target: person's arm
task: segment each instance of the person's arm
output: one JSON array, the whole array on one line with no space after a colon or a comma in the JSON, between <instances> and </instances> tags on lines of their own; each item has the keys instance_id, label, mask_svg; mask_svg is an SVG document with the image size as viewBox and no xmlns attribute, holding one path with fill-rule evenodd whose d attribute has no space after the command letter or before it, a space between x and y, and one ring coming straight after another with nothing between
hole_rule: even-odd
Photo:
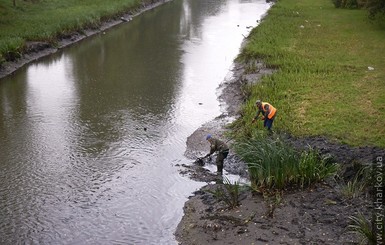
<instances>
[{"instance_id":1,"label":"person's arm","mask_svg":"<svg viewBox=\"0 0 385 245\"><path fill-rule=\"evenodd\" d=\"M256 121L254 120L257 120L259 116L259 115L261 112L261 111L259 108L258 111L255 117L253 118L252 123Z\"/></svg>"},{"instance_id":2,"label":"person's arm","mask_svg":"<svg viewBox=\"0 0 385 245\"><path fill-rule=\"evenodd\" d=\"M214 153L216 150L216 142L212 143L210 145L210 152L204 157L207 157Z\"/></svg>"}]
</instances>

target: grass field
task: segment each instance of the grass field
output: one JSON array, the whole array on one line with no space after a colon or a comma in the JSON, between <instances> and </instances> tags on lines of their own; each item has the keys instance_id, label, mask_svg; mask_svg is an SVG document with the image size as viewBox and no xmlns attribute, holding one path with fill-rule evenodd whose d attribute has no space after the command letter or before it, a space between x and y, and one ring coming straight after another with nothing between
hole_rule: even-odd
<instances>
[{"instance_id":1,"label":"grass field","mask_svg":"<svg viewBox=\"0 0 385 245\"><path fill-rule=\"evenodd\" d=\"M271 103L279 110L274 125L276 131L286 131L298 136L314 136L323 135L339 142L355 146L367 145L385 147L385 30L368 20L366 10L356 10L336 9L330 0L280 0L272 7L263 22L253 30L248 39L248 43L239 57L240 60L262 59L270 67L278 69L273 75L264 77L260 83L250 89L251 95L250 99L244 107L243 130L249 132L261 129L261 124L257 127L251 124L251 120L255 113L254 103L257 98Z\"/></svg>"},{"instance_id":2,"label":"grass field","mask_svg":"<svg viewBox=\"0 0 385 245\"><path fill-rule=\"evenodd\" d=\"M80 1L74 0L32 0L28 1L16 0L16 7L11 0L0 0L0 64L6 60L11 60L18 57L23 50L26 41L45 41L54 44L57 38L75 30L80 30L86 27L98 27L103 20L113 17L139 6L144 1L136 0L116 0L112 1L92 0L84 0Z\"/></svg>"}]
</instances>

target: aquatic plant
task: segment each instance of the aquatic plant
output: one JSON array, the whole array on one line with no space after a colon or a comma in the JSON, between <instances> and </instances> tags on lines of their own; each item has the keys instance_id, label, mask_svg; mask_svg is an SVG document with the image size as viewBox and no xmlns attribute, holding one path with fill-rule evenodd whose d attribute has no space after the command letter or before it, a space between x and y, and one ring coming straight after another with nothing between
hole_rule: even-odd
<instances>
[{"instance_id":1,"label":"aquatic plant","mask_svg":"<svg viewBox=\"0 0 385 245\"><path fill-rule=\"evenodd\" d=\"M238 181L234 181L234 183L231 183L231 182L228 178L224 176L222 184L217 187L214 191L208 190L206 192L213 194L216 199L220 201L224 201L230 209L237 207L239 204L239 199L240 191L241 187Z\"/></svg>"},{"instance_id":2,"label":"aquatic plant","mask_svg":"<svg viewBox=\"0 0 385 245\"><path fill-rule=\"evenodd\" d=\"M331 163L326 159L321 157L317 151L313 149L301 152L297 152L293 147L278 137L265 137L260 134L254 134L253 138L243 138L236 141L235 145L235 150L240 157L248 164L250 177L254 189L283 189L292 185L296 185L302 188L336 174L340 165L335 163Z\"/></svg>"}]
</instances>

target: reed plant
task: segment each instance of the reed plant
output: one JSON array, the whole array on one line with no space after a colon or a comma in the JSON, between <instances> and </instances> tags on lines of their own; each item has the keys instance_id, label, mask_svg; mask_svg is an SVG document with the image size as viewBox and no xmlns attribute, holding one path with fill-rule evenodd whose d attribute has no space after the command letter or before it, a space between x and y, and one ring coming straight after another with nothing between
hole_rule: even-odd
<instances>
[{"instance_id":1,"label":"reed plant","mask_svg":"<svg viewBox=\"0 0 385 245\"><path fill-rule=\"evenodd\" d=\"M372 184L373 179L371 175L371 166L367 166L365 167L361 167L357 172L353 178L342 185L341 190L341 194L342 192L343 196L349 199L355 198L359 196L364 192L365 188L372 185L373 183Z\"/></svg>"},{"instance_id":2,"label":"reed plant","mask_svg":"<svg viewBox=\"0 0 385 245\"><path fill-rule=\"evenodd\" d=\"M296 186L303 188L328 177L333 176L337 173L339 165L335 163L330 163L319 155L317 151L312 149L302 152L297 152L294 148L279 137L265 137L259 134L255 134L252 138L244 138L238 139L234 145L235 150L242 160L248 164L250 177L253 189L262 190L260 189L280 190L290 186Z\"/></svg>"},{"instance_id":3,"label":"reed plant","mask_svg":"<svg viewBox=\"0 0 385 245\"><path fill-rule=\"evenodd\" d=\"M370 221L361 213L360 213L356 216L350 216L349 218L351 222L352 223L348 225L348 230L358 236L360 240L360 244L364 244L375 245L377 237L373 229L372 230L372 225Z\"/></svg>"},{"instance_id":4,"label":"reed plant","mask_svg":"<svg viewBox=\"0 0 385 245\"><path fill-rule=\"evenodd\" d=\"M222 201L226 203L227 207L231 209L237 207L239 204L239 196L241 191L241 187L239 182L238 181L234 181L234 183L231 183L231 182L228 178L224 176L222 184L219 185L214 191L208 190L206 191L209 193L213 194L215 198L219 201Z\"/></svg>"}]
</instances>

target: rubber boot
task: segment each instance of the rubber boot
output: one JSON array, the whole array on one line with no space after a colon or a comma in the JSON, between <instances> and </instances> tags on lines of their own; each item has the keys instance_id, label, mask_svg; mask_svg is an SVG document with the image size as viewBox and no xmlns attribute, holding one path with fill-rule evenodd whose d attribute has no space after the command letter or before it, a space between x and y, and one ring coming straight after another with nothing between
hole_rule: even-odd
<instances>
[{"instance_id":1,"label":"rubber boot","mask_svg":"<svg viewBox=\"0 0 385 245\"><path fill-rule=\"evenodd\" d=\"M218 175L222 176L223 172L223 164L219 164L218 166L217 164L217 175Z\"/></svg>"}]
</instances>

